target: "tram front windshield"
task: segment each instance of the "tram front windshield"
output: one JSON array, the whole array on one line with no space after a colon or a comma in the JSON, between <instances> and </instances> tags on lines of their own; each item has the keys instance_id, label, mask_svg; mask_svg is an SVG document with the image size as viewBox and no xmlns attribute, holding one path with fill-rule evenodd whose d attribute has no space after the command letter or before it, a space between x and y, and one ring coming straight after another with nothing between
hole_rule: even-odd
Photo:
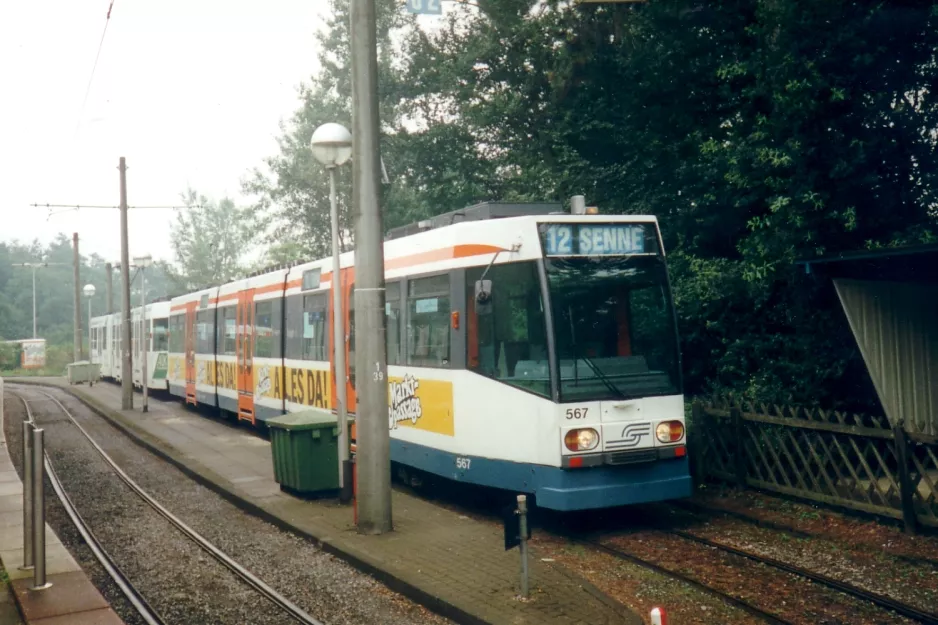
<instances>
[{"instance_id":1,"label":"tram front windshield","mask_svg":"<svg viewBox=\"0 0 938 625\"><path fill-rule=\"evenodd\" d=\"M677 337L664 260L655 255L634 255L617 257L554 257L545 260L553 314L555 343L560 372L560 399L564 402L680 394Z\"/></svg>"}]
</instances>

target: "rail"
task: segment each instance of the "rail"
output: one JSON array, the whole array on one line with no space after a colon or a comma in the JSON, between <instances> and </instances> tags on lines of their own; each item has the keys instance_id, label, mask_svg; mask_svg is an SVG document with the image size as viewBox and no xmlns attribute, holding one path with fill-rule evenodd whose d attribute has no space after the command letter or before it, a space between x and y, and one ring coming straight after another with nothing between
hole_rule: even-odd
<instances>
[{"instance_id":1,"label":"rail","mask_svg":"<svg viewBox=\"0 0 938 625\"><path fill-rule=\"evenodd\" d=\"M289 614L292 618L305 625L324 625L319 621L305 612L238 563L164 507L152 497L129 476L120 467L77 421L72 413L54 396L44 391L37 391L53 401L114 471L117 476L140 498L208 554L273 603Z\"/></svg>"}]
</instances>

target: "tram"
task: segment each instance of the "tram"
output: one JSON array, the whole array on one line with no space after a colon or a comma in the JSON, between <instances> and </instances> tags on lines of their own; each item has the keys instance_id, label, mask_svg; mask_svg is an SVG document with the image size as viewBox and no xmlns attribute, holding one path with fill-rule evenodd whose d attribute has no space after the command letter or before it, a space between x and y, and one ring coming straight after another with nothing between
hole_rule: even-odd
<instances>
[{"instance_id":1,"label":"tram","mask_svg":"<svg viewBox=\"0 0 938 625\"><path fill-rule=\"evenodd\" d=\"M593 509L687 497L691 494L678 337L664 250L656 217L565 213L560 204L484 203L391 231L384 243L388 379L388 419L393 463L454 480L534 495L537 506L562 511ZM354 298L355 284L354 252L345 252L337 269L330 258L276 268L171 299L168 322L168 389L187 404L213 406L256 425L281 414L311 407L334 410L337 384L346 384L349 413L356 411ZM336 374L332 358L333 288L341 289L345 327L346 370Z\"/></svg>"}]
</instances>

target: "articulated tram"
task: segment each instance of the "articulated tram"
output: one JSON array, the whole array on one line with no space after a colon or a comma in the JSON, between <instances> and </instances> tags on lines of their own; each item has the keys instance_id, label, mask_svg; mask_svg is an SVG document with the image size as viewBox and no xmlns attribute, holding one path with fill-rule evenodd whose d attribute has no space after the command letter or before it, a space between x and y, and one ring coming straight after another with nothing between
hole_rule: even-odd
<instances>
[{"instance_id":1,"label":"articulated tram","mask_svg":"<svg viewBox=\"0 0 938 625\"><path fill-rule=\"evenodd\" d=\"M141 354L147 354L147 385L149 390L168 391L168 352L169 340L168 327L170 303L166 301L147 304L145 316L142 307L133 308L131 319L132 380L135 388L143 388L143 361ZM101 378L120 382L123 377L123 368L121 358L122 325L120 313L94 317L90 322L91 361L101 364Z\"/></svg>"},{"instance_id":2,"label":"articulated tram","mask_svg":"<svg viewBox=\"0 0 938 625\"><path fill-rule=\"evenodd\" d=\"M447 478L535 495L538 506L558 510L593 509L690 496L680 360L675 319L662 240L655 217L563 213L561 205L485 203L390 232L384 245L391 457L394 463ZM168 314L168 391L188 404L213 406L254 424L310 406L334 410L335 383L346 384L350 414L356 410L354 298L355 282L354 252L346 252L337 269L330 258L279 268L171 299ZM332 288L341 288L346 332L346 370L335 374L332 353Z\"/></svg>"}]
</instances>

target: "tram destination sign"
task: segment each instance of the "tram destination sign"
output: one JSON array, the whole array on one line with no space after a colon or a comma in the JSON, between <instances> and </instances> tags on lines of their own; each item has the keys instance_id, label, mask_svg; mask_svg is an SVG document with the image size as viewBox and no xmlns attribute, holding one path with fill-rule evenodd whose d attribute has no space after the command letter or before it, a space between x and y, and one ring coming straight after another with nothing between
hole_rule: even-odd
<instances>
[{"instance_id":1,"label":"tram destination sign","mask_svg":"<svg viewBox=\"0 0 938 625\"><path fill-rule=\"evenodd\" d=\"M654 243L653 232L649 232L645 224L578 224L564 223L548 225L543 233L544 252L546 256L585 256L608 255L626 255L654 253ZM649 235L653 236L649 242Z\"/></svg>"},{"instance_id":2,"label":"tram destination sign","mask_svg":"<svg viewBox=\"0 0 938 625\"><path fill-rule=\"evenodd\" d=\"M442 0L405 0L407 11L412 14L437 15L442 15Z\"/></svg>"}]
</instances>

